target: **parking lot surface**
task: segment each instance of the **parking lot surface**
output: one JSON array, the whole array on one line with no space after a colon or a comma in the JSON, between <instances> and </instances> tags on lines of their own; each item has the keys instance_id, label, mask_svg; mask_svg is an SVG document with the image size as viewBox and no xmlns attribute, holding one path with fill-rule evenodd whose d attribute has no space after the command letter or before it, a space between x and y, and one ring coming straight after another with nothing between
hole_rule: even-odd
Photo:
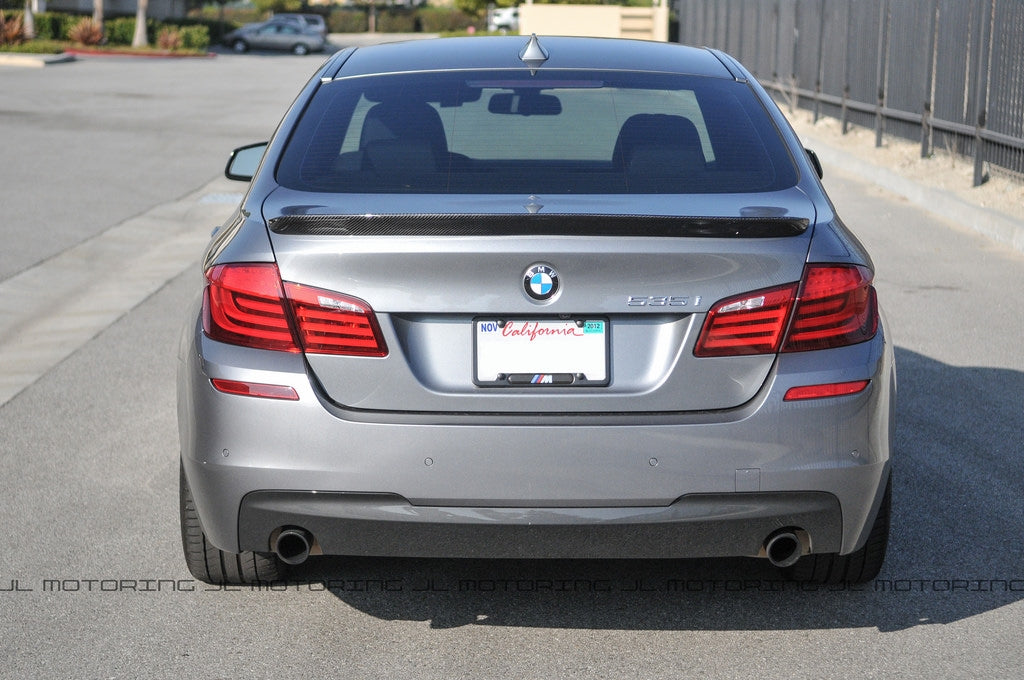
<instances>
[{"instance_id":1,"label":"parking lot surface","mask_svg":"<svg viewBox=\"0 0 1024 680\"><path fill-rule=\"evenodd\" d=\"M246 187L218 178L230 148L265 139L322 56L223 55L203 60L86 59L43 69L0 69L0 184L4 189L0 258L0 376L21 375L0 401L0 518L9 531L0 562L2 675L13 677L126 677L329 676L419 678L606 677L1018 677L1024 660L1019 641L1024 609L1024 569L1019 546L1024 527L1021 398L1024 388L1024 317L1013 303L1024 286L1024 257L843 169L826 166L826 185L845 220L875 256L878 288L895 338L899 376L892 541L879 581L855 587L802 587L780 581L773 570L758 561L532 561L352 559L310 560L291 581L260 589L211 587L191 579L180 554L175 380L177 339L198 271L198 256L211 229L229 213ZM24 352L59 346L27 372Z\"/></svg>"}]
</instances>

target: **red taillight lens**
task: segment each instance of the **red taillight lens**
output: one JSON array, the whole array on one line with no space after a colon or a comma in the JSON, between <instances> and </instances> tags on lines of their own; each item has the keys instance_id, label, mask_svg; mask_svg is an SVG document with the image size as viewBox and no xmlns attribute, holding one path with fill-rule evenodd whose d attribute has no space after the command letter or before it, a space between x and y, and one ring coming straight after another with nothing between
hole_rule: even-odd
<instances>
[{"instance_id":1,"label":"red taillight lens","mask_svg":"<svg viewBox=\"0 0 1024 680\"><path fill-rule=\"evenodd\" d=\"M794 318L782 351L791 352L830 348L856 344L874 337L878 324L877 298L872 283L872 273L864 267L811 265L807 268Z\"/></svg>"},{"instance_id":2,"label":"red taillight lens","mask_svg":"<svg viewBox=\"0 0 1024 680\"><path fill-rule=\"evenodd\" d=\"M695 355L702 357L743 355L773 353L777 352L783 335L797 288L797 283L754 292L721 301L709 312L702 332L695 349Z\"/></svg>"},{"instance_id":3,"label":"red taillight lens","mask_svg":"<svg viewBox=\"0 0 1024 680\"><path fill-rule=\"evenodd\" d=\"M285 283L286 294L291 303L305 352L316 353L382 357L387 355L387 349L372 309L361 300L331 292L292 283Z\"/></svg>"},{"instance_id":4,"label":"red taillight lens","mask_svg":"<svg viewBox=\"0 0 1024 680\"><path fill-rule=\"evenodd\" d=\"M273 264L235 264L214 266L205 274L209 283L204 299L203 320L204 331L212 339L231 344L278 351L298 352L283 301L283 292L277 267Z\"/></svg>"},{"instance_id":5,"label":"red taillight lens","mask_svg":"<svg viewBox=\"0 0 1024 680\"><path fill-rule=\"evenodd\" d=\"M277 266L271 263L218 265L207 271L208 285L203 304L203 328L209 337L222 342L268 350L382 357L388 353L373 310L363 301L336 293L291 283L282 283Z\"/></svg>"},{"instance_id":6,"label":"red taillight lens","mask_svg":"<svg viewBox=\"0 0 1024 680\"><path fill-rule=\"evenodd\" d=\"M877 301L870 270L857 266L810 265L806 268L802 282L748 293L721 301L710 310L694 351L698 357L729 356L805 351L851 345L868 340L876 334L878 323Z\"/></svg>"}]
</instances>

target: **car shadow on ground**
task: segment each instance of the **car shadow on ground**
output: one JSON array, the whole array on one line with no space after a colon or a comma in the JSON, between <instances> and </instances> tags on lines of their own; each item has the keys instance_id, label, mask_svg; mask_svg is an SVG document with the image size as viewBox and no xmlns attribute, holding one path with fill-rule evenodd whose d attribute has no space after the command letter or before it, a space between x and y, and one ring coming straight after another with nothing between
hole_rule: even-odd
<instances>
[{"instance_id":1,"label":"car shadow on ground","mask_svg":"<svg viewBox=\"0 0 1024 680\"><path fill-rule=\"evenodd\" d=\"M1014 370L950 366L909 350L897 348L899 390L894 461L893 526L887 559L878 580L864 584L828 586L801 585L785 581L764 561L752 559L690 560L493 560L319 558L293 570L293 578L330 590L341 602L380 619L428 621L436 628L478 625L582 629L693 630L789 630L869 627L889 631L962 620L1024 599L1024 567L1019 559L1020 539L1024 532L1024 469L1019 396L1024 393L1024 373Z\"/></svg>"}]
</instances>

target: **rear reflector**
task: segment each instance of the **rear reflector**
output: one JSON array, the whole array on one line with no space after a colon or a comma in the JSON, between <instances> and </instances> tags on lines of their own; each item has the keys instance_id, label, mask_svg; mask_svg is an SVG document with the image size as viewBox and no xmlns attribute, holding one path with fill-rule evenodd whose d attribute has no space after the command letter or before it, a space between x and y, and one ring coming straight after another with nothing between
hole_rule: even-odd
<instances>
[{"instance_id":1,"label":"rear reflector","mask_svg":"<svg viewBox=\"0 0 1024 680\"><path fill-rule=\"evenodd\" d=\"M282 283L277 266L272 263L218 265L207 271L208 284L203 303L203 327L206 334L214 340L242 346L278 351L382 357L388 354L374 311L363 301L337 293L292 283Z\"/></svg>"},{"instance_id":2,"label":"rear reflector","mask_svg":"<svg viewBox=\"0 0 1024 680\"><path fill-rule=\"evenodd\" d=\"M784 401L791 401L815 399L856 394L864 390L869 383L868 379L848 382L795 387L788 390L784 397Z\"/></svg>"},{"instance_id":3,"label":"rear reflector","mask_svg":"<svg viewBox=\"0 0 1024 680\"><path fill-rule=\"evenodd\" d=\"M295 389L289 386L255 383L217 379L211 379L211 383L218 391L230 394L245 396L296 401L299 397Z\"/></svg>"}]
</instances>

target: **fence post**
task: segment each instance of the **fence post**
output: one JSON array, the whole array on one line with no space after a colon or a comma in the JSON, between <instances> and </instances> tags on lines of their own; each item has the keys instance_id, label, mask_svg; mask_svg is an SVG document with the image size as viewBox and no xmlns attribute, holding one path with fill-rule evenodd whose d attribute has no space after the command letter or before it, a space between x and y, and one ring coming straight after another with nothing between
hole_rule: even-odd
<instances>
[{"instance_id":1,"label":"fence post","mask_svg":"<svg viewBox=\"0 0 1024 680\"><path fill-rule=\"evenodd\" d=\"M824 35L826 23L825 18L826 11L825 8L826 3L825 0L821 0L819 6L820 15L819 32L817 70L817 78L815 88L815 102L814 107L813 122L816 124L820 116L821 97L823 88L824 68Z\"/></svg>"},{"instance_id":2,"label":"fence post","mask_svg":"<svg viewBox=\"0 0 1024 680\"><path fill-rule=\"evenodd\" d=\"M882 0L880 7L879 22L879 38L876 76L877 92L877 100L875 122L875 147L881 147L883 142L884 119L883 110L885 103L888 67L888 33L889 23L888 0Z\"/></svg>"},{"instance_id":3,"label":"fence post","mask_svg":"<svg viewBox=\"0 0 1024 680\"><path fill-rule=\"evenodd\" d=\"M928 158L931 154L933 140L932 135L931 120L934 98L935 78L939 24L940 8L938 0L934 0L930 16L929 45L926 80L925 85L925 100L923 104L921 127L921 158Z\"/></svg>"},{"instance_id":4,"label":"fence post","mask_svg":"<svg viewBox=\"0 0 1024 680\"><path fill-rule=\"evenodd\" d=\"M973 186L979 186L985 182L984 169L986 143L981 134L986 124L988 88L988 74L990 66L992 37L989 27L995 16L995 0L991 0L989 12L981 16L978 69L976 74L975 91L975 97L977 112L974 140L974 169Z\"/></svg>"},{"instance_id":5,"label":"fence post","mask_svg":"<svg viewBox=\"0 0 1024 680\"><path fill-rule=\"evenodd\" d=\"M846 135L848 131L848 102L850 91L850 65L852 62L852 51L851 47L852 23L851 19L852 9L852 3L847 2L846 33L845 51L844 68L844 81L840 120L841 126L841 134Z\"/></svg>"},{"instance_id":6,"label":"fence post","mask_svg":"<svg viewBox=\"0 0 1024 680\"><path fill-rule=\"evenodd\" d=\"M755 8L756 15L755 19L755 58L758 77L765 73L761 41L761 32L762 20L761 7L762 3L758 2Z\"/></svg>"},{"instance_id":7,"label":"fence post","mask_svg":"<svg viewBox=\"0 0 1024 680\"><path fill-rule=\"evenodd\" d=\"M780 59L779 56L782 42L781 33L782 29L781 12L779 0L775 0L773 4L775 23L775 46L773 57L773 80L780 84L780 89L783 84L778 72Z\"/></svg>"}]
</instances>

